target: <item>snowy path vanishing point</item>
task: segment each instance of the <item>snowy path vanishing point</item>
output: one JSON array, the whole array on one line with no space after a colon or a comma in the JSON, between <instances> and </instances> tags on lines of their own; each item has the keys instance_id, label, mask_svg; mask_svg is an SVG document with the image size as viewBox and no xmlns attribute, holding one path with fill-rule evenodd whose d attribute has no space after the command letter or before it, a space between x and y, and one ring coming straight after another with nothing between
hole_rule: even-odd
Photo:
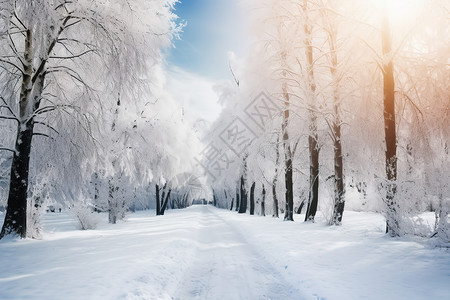
<instances>
[{"instance_id":1,"label":"snowy path vanishing point","mask_svg":"<svg viewBox=\"0 0 450 300\"><path fill-rule=\"evenodd\" d=\"M233 225L228 223L215 213L207 206L200 206L201 212L200 227L198 231L198 244L196 257L192 262L178 288L179 294L173 298L178 300L191 299L284 299L303 299L299 292L283 279L281 275L263 259L253 247L249 245L241 234Z\"/></svg>"}]
</instances>

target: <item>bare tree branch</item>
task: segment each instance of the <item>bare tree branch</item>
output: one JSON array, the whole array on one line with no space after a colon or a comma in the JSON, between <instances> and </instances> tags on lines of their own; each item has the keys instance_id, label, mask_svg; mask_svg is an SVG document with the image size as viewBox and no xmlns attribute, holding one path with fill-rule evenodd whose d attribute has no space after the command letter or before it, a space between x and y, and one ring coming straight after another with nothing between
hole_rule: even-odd
<instances>
[{"instance_id":1,"label":"bare tree branch","mask_svg":"<svg viewBox=\"0 0 450 300\"><path fill-rule=\"evenodd\" d=\"M2 58L0 58L0 62L2 62L10 65L14 67L23 74L23 70L18 66L12 62L8 60L6 60Z\"/></svg>"},{"instance_id":2,"label":"bare tree branch","mask_svg":"<svg viewBox=\"0 0 450 300\"><path fill-rule=\"evenodd\" d=\"M33 123L45 126L53 131L59 135L59 132L54 128L48 124L40 121L36 121Z\"/></svg>"},{"instance_id":3,"label":"bare tree branch","mask_svg":"<svg viewBox=\"0 0 450 300\"><path fill-rule=\"evenodd\" d=\"M48 58L53 59L72 59L81 57L91 52L95 52L95 50L91 49L90 49L78 54L71 56L51 56Z\"/></svg>"},{"instance_id":4,"label":"bare tree branch","mask_svg":"<svg viewBox=\"0 0 450 300\"><path fill-rule=\"evenodd\" d=\"M229 63L229 68L234 79L234 80L238 87L239 87L240 83L236 76L235 75L235 74L231 66L231 64L229 61L228 65Z\"/></svg>"},{"instance_id":5,"label":"bare tree branch","mask_svg":"<svg viewBox=\"0 0 450 300\"><path fill-rule=\"evenodd\" d=\"M20 122L19 119L15 118L16 117L1 116L0 115L0 119L13 120L17 121L19 123Z\"/></svg>"},{"instance_id":6,"label":"bare tree branch","mask_svg":"<svg viewBox=\"0 0 450 300\"><path fill-rule=\"evenodd\" d=\"M15 150L8 148L4 147L0 147L0 151L6 151L11 152L15 154L17 152Z\"/></svg>"},{"instance_id":7,"label":"bare tree branch","mask_svg":"<svg viewBox=\"0 0 450 300\"><path fill-rule=\"evenodd\" d=\"M54 138L46 134L42 133L33 133L33 136L42 136L48 138L52 140L54 140Z\"/></svg>"},{"instance_id":8,"label":"bare tree branch","mask_svg":"<svg viewBox=\"0 0 450 300\"><path fill-rule=\"evenodd\" d=\"M50 55L61 33L65 30L67 22L73 17L69 15L67 16L66 16L62 24L59 29L57 34L55 38L49 46L48 50L47 51L47 55ZM47 59L43 58L39 66L36 70L32 80L33 85L44 70L46 62L47 64Z\"/></svg>"},{"instance_id":9,"label":"bare tree branch","mask_svg":"<svg viewBox=\"0 0 450 300\"><path fill-rule=\"evenodd\" d=\"M17 121L18 119L18 118L11 108L10 106L2 96L0 96L0 98L4 103L5 104L0 107L4 107L8 109L8 110L13 116Z\"/></svg>"}]
</instances>

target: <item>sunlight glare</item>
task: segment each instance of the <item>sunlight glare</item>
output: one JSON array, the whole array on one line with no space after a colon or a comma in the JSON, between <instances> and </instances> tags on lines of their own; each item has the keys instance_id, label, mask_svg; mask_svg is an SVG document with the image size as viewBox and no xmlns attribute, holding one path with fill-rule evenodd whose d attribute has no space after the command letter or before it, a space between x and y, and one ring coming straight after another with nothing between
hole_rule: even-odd
<instances>
[{"instance_id":1,"label":"sunlight glare","mask_svg":"<svg viewBox=\"0 0 450 300\"><path fill-rule=\"evenodd\" d=\"M389 16L392 24L396 26L401 26L408 22L412 21L418 17L422 7L423 9L424 1L422 0L386 0L388 6Z\"/></svg>"}]
</instances>

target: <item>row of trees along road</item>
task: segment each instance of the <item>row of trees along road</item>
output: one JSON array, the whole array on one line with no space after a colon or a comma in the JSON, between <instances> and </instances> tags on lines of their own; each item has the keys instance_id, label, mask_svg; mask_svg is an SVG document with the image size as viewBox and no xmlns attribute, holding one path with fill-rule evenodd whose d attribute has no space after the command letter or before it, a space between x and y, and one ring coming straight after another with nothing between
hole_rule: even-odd
<instances>
[{"instance_id":1,"label":"row of trees along road","mask_svg":"<svg viewBox=\"0 0 450 300\"><path fill-rule=\"evenodd\" d=\"M353 209L383 211L386 218L386 232L395 237L417 229L411 217L426 210L436 211L437 221L436 232L440 226L448 231L450 166L449 149L449 76L448 52L450 48L448 19L449 5L446 1L386 1L272 0L263 2L249 1L248 11L256 41L248 58L240 62L230 61L238 85L223 87L222 100L226 106L211 135L216 138L237 116L257 135L238 158L222 137L211 141L233 160L228 168L210 176L218 207L234 207L242 213L246 210L247 189L251 186L251 198L265 199L259 214L265 215L271 208L273 216L278 217L279 210L284 211L284 220L294 220L293 212L305 211L305 221L313 221L319 207L330 224L340 225L343 221L344 209L347 204ZM258 128L254 117L264 120L264 131ZM265 100L256 101L261 90L267 96ZM266 192L266 186L271 186L271 197ZM258 113L248 112L255 106ZM264 205L271 198L273 205Z\"/></svg>"}]
</instances>

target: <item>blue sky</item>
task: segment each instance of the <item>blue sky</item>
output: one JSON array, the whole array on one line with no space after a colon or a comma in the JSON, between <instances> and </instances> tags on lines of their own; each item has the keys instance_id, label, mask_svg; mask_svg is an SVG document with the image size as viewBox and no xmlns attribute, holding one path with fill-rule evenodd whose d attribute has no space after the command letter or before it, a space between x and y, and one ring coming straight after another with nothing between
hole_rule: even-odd
<instances>
[{"instance_id":1,"label":"blue sky","mask_svg":"<svg viewBox=\"0 0 450 300\"><path fill-rule=\"evenodd\" d=\"M175 41L175 48L171 49L167 58L168 64L182 69L190 73L209 78L213 80L224 79L231 79L231 74L228 67L227 52L232 51L239 57L245 56L248 43L246 40L243 14L239 8L236 0L183 0L175 5L175 12L179 17L181 21L185 21L187 25L181 35L181 39Z\"/></svg>"},{"instance_id":2,"label":"blue sky","mask_svg":"<svg viewBox=\"0 0 450 300\"><path fill-rule=\"evenodd\" d=\"M237 4L239 0L181 0L175 7L175 12L179 17L179 21L187 23L180 39L174 41L175 47L169 50L166 57L168 65L167 87L174 99L182 106L185 113L185 119L192 124L200 120L204 120L211 124L220 114L222 107L218 102L217 86L227 81L234 83L228 64L228 53L233 52L239 60L246 57L249 46L245 22L244 14Z\"/></svg>"}]
</instances>

